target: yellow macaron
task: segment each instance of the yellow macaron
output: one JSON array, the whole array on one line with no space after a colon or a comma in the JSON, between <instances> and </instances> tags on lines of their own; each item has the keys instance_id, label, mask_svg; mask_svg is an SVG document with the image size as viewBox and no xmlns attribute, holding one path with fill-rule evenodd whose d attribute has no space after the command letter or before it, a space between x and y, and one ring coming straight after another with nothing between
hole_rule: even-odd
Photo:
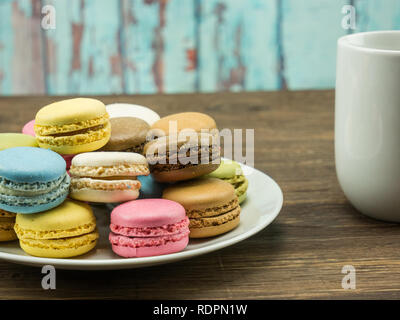
<instances>
[{"instance_id":1,"label":"yellow macaron","mask_svg":"<svg viewBox=\"0 0 400 320\"><path fill-rule=\"evenodd\" d=\"M81 255L93 249L96 245L99 236L96 227L96 219L90 206L84 203L70 200L66 200L63 204L53 209L37 214L17 214L16 220L14 228L20 242L21 248L27 253L34 256L53 258L66 258Z\"/></svg>"},{"instance_id":2,"label":"yellow macaron","mask_svg":"<svg viewBox=\"0 0 400 320\"><path fill-rule=\"evenodd\" d=\"M16 232L15 234L14 227L16 214L0 209L0 242L9 241L17 239Z\"/></svg>"},{"instance_id":3,"label":"yellow macaron","mask_svg":"<svg viewBox=\"0 0 400 320\"><path fill-rule=\"evenodd\" d=\"M37 141L36 141L35 137L28 135L20 133L0 133L0 151L6 149L16 147L38 147Z\"/></svg>"},{"instance_id":4,"label":"yellow macaron","mask_svg":"<svg viewBox=\"0 0 400 320\"><path fill-rule=\"evenodd\" d=\"M101 101L90 98L74 98L53 103L42 108L36 115L34 128L37 140L40 147L50 149L61 154L73 154L94 151L104 146L110 138L111 132L111 127L108 114L104 105Z\"/></svg>"}]
</instances>

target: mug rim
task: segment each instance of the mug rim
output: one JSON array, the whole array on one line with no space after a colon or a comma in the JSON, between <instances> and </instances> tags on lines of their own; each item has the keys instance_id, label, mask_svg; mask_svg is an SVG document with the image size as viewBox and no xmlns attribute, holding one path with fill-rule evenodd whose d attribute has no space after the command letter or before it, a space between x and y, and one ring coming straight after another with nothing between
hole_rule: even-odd
<instances>
[{"instance_id":1,"label":"mug rim","mask_svg":"<svg viewBox=\"0 0 400 320\"><path fill-rule=\"evenodd\" d=\"M349 41L354 38L364 37L373 34L398 34L400 38L400 30L384 30L380 31L373 31L353 33L340 37L337 42L339 46L345 47L363 52L385 54L391 55L400 56L400 50L388 49L384 49L368 47L358 45L353 42Z\"/></svg>"}]
</instances>

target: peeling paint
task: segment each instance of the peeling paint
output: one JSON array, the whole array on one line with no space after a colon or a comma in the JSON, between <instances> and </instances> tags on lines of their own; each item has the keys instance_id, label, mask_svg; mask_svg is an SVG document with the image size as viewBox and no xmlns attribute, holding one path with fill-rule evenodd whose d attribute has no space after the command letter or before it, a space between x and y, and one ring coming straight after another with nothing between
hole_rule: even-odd
<instances>
[{"instance_id":1,"label":"peeling paint","mask_svg":"<svg viewBox=\"0 0 400 320\"><path fill-rule=\"evenodd\" d=\"M81 68L81 59L80 54L82 38L83 34L84 26L82 23L72 23L71 25L72 33L73 45L72 54L71 69L71 73L76 70L80 70Z\"/></svg>"}]
</instances>

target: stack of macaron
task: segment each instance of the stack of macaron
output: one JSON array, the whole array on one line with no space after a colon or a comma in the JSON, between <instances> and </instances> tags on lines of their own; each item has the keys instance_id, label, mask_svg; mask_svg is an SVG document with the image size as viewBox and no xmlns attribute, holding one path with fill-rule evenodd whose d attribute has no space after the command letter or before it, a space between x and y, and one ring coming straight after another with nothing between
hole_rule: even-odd
<instances>
[{"instance_id":1,"label":"stack of macaron","mask_svg":"<svg viewBox=\"0 0 400 320\"><path fill-rule=\"evenodd\" d=\"M152 110L142 106L120 103L105 105L99 100L88 98L75 98L52 103L40 109L35 118L24 126L22 134L0 134L0 241L10 241L18 238L21 248L28 254L41 257L66 258L84 254L95 248L99 237L91 203L115 203L110 218L109 242L113 251L121 257L142 257L173 253L183 250L187 245L190 238L204 238L220 235L233 229L239 224L240 204L245 199L248 182L237 163L221 162L218 130L215 120L204 113L192 112L178 113L161 118Z\"/></svg>"},{"instance_id":2,"label":"stack of macaron","mask_svg":"<svg viewBox=\"0 0 400 320\"><path fill-rule=\"evenodd\" d=\"M219 135L216 123L213 118L205 114L196 112L185 112L170 115L159 120L152 125L149 133L150 141L145 145L144 152L149 163L152 176L156 181L171 184L163 190L162 198L180 203L184 207L190 220L190 238L207 238L225 233L235 228L239 223L240 208L238 194L235 190L235 186L230 180L222 179L222 175L215 175L221 166L226 167L225 163L221 163L220 154ZM215 178L204 179L210 175Z\"/></svg>"}]
</instances>

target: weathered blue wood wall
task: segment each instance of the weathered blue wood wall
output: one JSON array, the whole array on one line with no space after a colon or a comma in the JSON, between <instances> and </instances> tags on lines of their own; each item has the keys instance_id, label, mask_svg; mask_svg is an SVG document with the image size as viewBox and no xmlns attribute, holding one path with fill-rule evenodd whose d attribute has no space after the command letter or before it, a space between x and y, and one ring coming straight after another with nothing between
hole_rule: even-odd
<instances>
[{"instance_id":1,"label":"weathered blue wood wall","mask_svg":"<svg viewBox=\"0 0 400 320\"><path fill-rule=\"evenodd\" d=\"M337 38L349 32L341 27L342 5L351 4L357 8L357 28L354 32L400 28L400 0L0 0L0 95L23 94L91 94L200 92L330 88L334 86L336 46ZM53 5L56 10L56 30L41 29L42 8L46 5Z\"/></svg>"}]
</instances>

